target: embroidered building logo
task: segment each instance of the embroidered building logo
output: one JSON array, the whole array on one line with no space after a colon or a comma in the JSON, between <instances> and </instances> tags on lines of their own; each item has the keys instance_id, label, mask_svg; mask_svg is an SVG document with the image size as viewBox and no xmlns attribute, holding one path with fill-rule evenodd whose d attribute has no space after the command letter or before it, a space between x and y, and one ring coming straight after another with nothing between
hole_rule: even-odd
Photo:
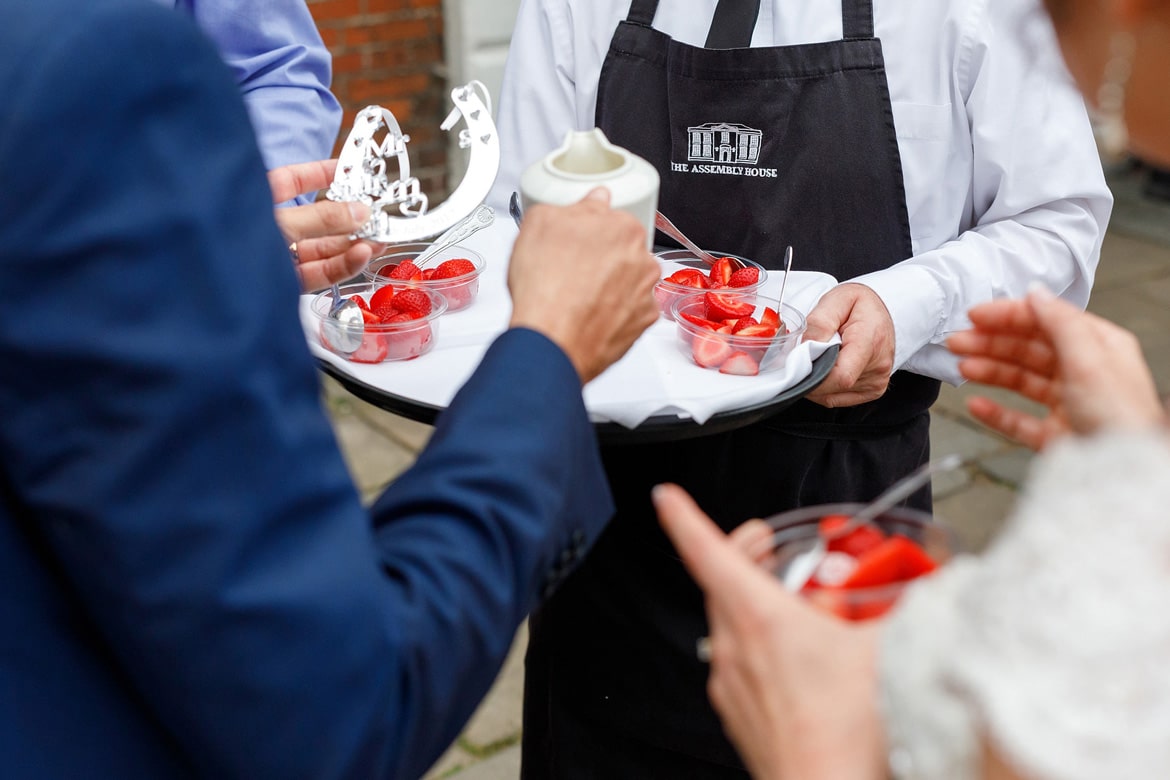
<instances>
[{"instance_id":1,"label":"embroidered building logo","mask_svg":"<svg viewBox=\"0 0 1170 780\"><path fill-rule=\"evenodd\" d=\"M686 163L671 162L672 172L684 173L717 174L753 177L777 177L777 169L758 167L762 136L762 131L735 123L708 123L688 128L688 154Z\"/></svg>"}]
</instances>

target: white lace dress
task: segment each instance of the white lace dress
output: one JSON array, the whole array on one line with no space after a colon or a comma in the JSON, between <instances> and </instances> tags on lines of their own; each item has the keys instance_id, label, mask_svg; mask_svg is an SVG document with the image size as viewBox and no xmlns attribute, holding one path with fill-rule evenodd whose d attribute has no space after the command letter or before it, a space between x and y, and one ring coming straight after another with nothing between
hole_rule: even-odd
<instances>
[{"instance_id":1,"label":"white lace dress","mask_svg":"<svg viewBox=\"0 0 1170 780\"><path fill-rule=\"evenodd\" d=\"M979 558L963 557L908 592L884 633L881 662L882 702L891 748L890 763L898 777L928 780L965 780L980 777L980 742L986 741L1023 776L1043 780L1114 780L1170 778L1170 439L1158 434L1117 433L1059 444L1040 458L1013 517L987 552Z\"/></svg>"}]
</instances>

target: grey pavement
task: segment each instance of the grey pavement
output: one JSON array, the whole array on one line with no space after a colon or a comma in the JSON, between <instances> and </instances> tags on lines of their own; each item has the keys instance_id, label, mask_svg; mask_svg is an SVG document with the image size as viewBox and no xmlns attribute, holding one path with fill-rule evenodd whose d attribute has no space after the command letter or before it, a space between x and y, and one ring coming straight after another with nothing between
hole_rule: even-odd
<instances>
[{"instance_id":1,"label":"grey pavement","mask_svg":"<svg viewBox=\"0 0 1170 780\"><path fill-rule=\"evenodd\" d=\"M1161 392L1170 396L1170 205L1142 199L1136 174L1119 170L1110 177L1118 202L1105 244L1089 309L1132 329L1140 339ZM982 428L965 413L965 399L978 391L1024 407L1028 404L1009 394L992 392L983 388L946 386L933 411L932 448L936 454L958 452L970 461L964 469L943 475L935 482L936 513L956 528L966 548L977 552L989 541L1006 517L1027 474L1032 453ZM514 780L519 774L520 711L526 631L522 628L497 682L458 739L427 774L428 780L451 777L461 780ZM345 458L364 499L371 500L411 462L428 437L431 428L384 412L351 396L330 379L324 379L324 394Z\"/></svg>"}]
</instances>

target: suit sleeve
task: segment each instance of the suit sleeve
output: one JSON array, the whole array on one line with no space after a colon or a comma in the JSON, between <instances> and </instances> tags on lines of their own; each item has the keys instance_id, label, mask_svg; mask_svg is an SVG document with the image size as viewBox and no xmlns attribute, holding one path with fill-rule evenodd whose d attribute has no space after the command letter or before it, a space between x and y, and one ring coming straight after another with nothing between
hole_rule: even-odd
<instances>
[{"instance_id":1,"label":"suit sleeve","mask_svg":"<svg viewBox=\"0 0 1170 780\"><path fill-rule=\"evenodd\" d=\"M2 466L75 597L102 637L94 656L207 776L309 778L417 776L449 742L491 681L524 613L599 531L612 509L576 378L567 359L537 333L506 334L439 424L432 446L369 514L361 507L320 404L317 376L297 319L298 287L272 213L264 170L235 84L207 43L177 14L147 4L116 0L87 6L25 52L0 134L0 256L5 282L0 287L0 401Z\"/></svg>"},{"instance_id":2,"label":"suit sleeve","mask_svg":"<svg viewBox=\"0 0 1170 780\"><path fill-rule=\"evenodd\" d=\"M235 76L257 134L263 158L269 169L293 163L331 158L341 121L342 108L330 90L332 60L304 0L181 0L178 4L195 17L202 30L209 36Z\"/></svg>"}]
</instances>

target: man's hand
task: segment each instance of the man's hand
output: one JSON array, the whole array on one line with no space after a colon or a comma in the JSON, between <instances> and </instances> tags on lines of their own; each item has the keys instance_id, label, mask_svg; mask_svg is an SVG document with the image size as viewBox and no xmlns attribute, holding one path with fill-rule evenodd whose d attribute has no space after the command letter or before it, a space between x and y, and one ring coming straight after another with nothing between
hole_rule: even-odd
<instances>
[{"instance_id":1,"label":"man's hand","mask_svg":"<svg viewBox=\"0 0 1170 780\"><path fill-rule=\"evenodd\" d=\"M983 397L973 397L967 401L971 415L995 430L1038 451L1055 438L1069 433L1088 434L1104 428L1139 428L1166 423L1166 415L1136 336L1119 326L1064 302L1045 290L1035 290L1026 299L993 301L973 308L969 316L975 328L953 335L947 342L951 351L962 357L959 368L964 377L974 382L1005 388L1048 407L1048 415L1042 418L1009 408Z\"/></svg>"},{"instance_id":2,"label":"man's hand","mask_svg":"<svg viewBox=\"0 0 1170 780\"><path fill-rule=\"evenodd\" d=\"M828 408L852 406L877 399L886 392L893 369L895 342L894 326L888 311L878 295L866 285L845 283L836 287L823 296L807 317L806 340L827 341L835 333L841 333L842 345L836 363L824 381L806 397Z\"/></svg>"},{"instance_id":3,"label":"man's hand","mask_svg":"<svg viewBox=\"0 0 1170 780\"><path fill-rule=\"evenodd\" d=\"M369 217L369 208L360 202L344 203L320 201L312 204L275 209L275 214L278 225L287 242L295 245L299 259L297 270L303 291L313 291L356 276L383 245L349 238ZM268 172L274 203L280 203L327 186L332 181L337 161L329 160L280 167Z\"/></svg>"},{"instance_id":4,"label":"man's hand","mask_svg":"<svg viewBox=\"0 0 1170 780\"><path fill-rule=\"evenodd\" d=\"M726 537L680 487L662 484L652 493L660 521L693 577L703 590L710 629L711 669L707 691L731 741L735 744L753 777L813 780L884 778L884 737L877 709L877 624L855 626L823 614L792 593L757 563L762 522L752 521Z\"/></svg>"},{"instance_id":5,"label":"man's hand","mask_svg":"<svg viewBox=\"0 0 1170 780\"><path fill-rule=\"evenodd\" d=\"M507 279L513 297L512 327L527 327L543 333L564 350L585 384L623 355L643 331L657 319L658 309L652 291L659 278L659 265L647 250L645 229L629 214L609 208L609 191L597 188L579 203L566 207L534 206L526 210L522 228L514 246Z\"/></svg>"}]
</instances>

